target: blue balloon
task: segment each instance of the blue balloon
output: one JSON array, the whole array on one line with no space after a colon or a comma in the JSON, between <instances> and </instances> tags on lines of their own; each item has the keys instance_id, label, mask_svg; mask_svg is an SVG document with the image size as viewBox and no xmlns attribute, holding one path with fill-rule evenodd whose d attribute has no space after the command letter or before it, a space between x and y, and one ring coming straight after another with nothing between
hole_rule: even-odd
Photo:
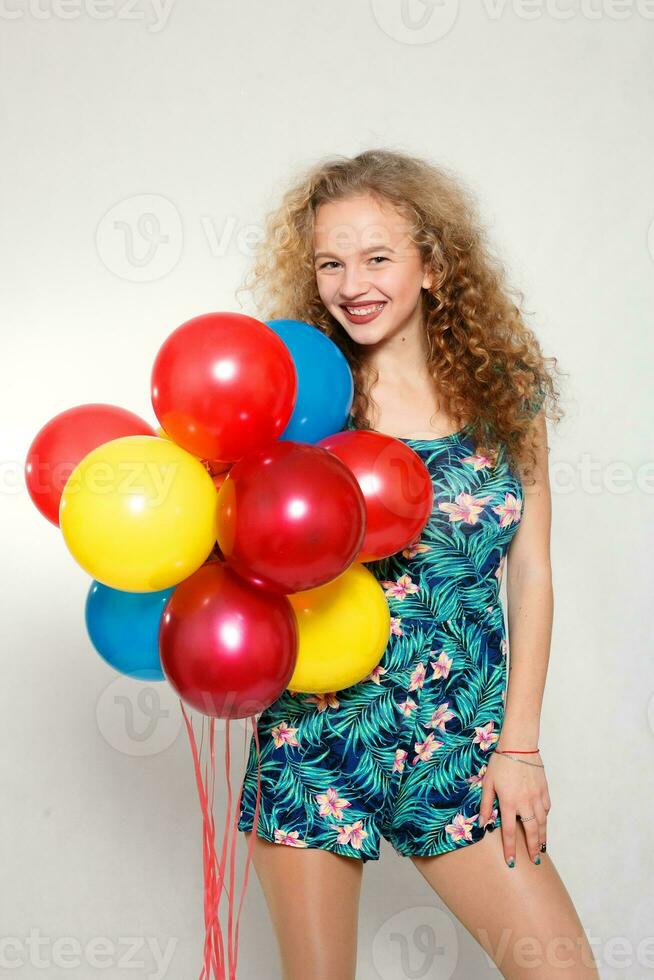
<instances>
[{"instance_id":1,"label":"blue balloon","mask_svg":"<svg viewBox=\"0 0 654 980\"><path fill-rule=\"evenodd\" d=\"M137 593L114 589L94 580L86 598L85 613L86 627L93 646L108 664L120 672L140 680L165 680L159 653L159 627L165 606L175 587L153 592Z\"/></svg>"},{"instance_id":2,"label":"blue balloon","mask_svg":"<svg viewBox=\"0 0 654 980\"><path fill-rule=\"evenodd\" d=\"M318 328L302 321L279 319L265 322L282 340L291 354L296 370L298 387L296 404L292 415L280 439L298 441L312 444L343 429L352 405L354 393L353 377L347 359L337 345Z\"/></svg>"}]
</instances>

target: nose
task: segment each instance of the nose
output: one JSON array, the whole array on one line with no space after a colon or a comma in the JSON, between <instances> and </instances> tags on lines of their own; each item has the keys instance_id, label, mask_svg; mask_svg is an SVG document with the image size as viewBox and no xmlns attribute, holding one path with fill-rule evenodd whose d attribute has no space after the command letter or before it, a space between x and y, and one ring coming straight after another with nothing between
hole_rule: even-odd
<instances>
[{"instance_id":1,"label":"nose","mask_svg":"<svg viewBox=\"0 0 654 980\"><path fill-rule=\"evenodd\" d=\"M369 290L370 284L365 275L365 270L360 269L356 262L350 265L345 264L340 287L340 293L343 301L354 300L363 297Z\"/></svg>"}]
</instances>

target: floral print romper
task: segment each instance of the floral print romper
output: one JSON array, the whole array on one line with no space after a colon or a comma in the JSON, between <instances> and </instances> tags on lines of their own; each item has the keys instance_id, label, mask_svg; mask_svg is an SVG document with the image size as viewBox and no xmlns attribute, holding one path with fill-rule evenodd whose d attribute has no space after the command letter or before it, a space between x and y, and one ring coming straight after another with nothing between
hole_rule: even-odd
<instances>
[{"instance_id":1,"label":"floral print romper","mask_svg":"<svg viewBox=\"0 0 654 980\"><path fill-rule=\"evenodd\" d=\"M433 512L419 539L391 557L366 563L385 591L391 614L391 633L382 659L367 677L345 689L315 696L288 689L258 717L261 757L261 793L257 834L269 841L299 848L321 848L365 861L379 859L381 835L402 855L435 855L479 841L485 833L478 821L482 779L502 726L507 679L507 639L499 592L509 544L520 523L524 495L520 479L508 466L501 446L477 455L468 425L454 434L432 440L400 439L415 451L431 473L434 490ZM242 831L253 828L257 783L257 755L253 735L244 777L238 827ZM500 826L499 801L494 797L492 823ZM354 429L351 415L346 428Z\"/></svg>"}]
</instances>

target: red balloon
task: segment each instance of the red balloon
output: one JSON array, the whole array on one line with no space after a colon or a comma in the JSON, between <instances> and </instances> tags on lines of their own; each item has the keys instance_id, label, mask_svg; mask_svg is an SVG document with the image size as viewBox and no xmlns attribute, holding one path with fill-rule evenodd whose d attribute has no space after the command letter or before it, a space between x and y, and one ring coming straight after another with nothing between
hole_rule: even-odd
<instances>
[{"instance_id":1,"label":"red balloon","mask_svg":"<svg viewBox=\"0 0 654 980\"><path fill-rule=\"evenodd\" d=\"M211 476L214 477L218 476L227 472L232 464L228 462L222 462L214 460L202 460L203 464Z\"/></svg>"},{"instance_id":2,"label":"red balloon","mask_svg":"<svg viewBox=\"0 0 654 980\"><path fill-rule=\"evenodd\" d=\"M90 403L77 406L60 413L42 427L33 440L28 452L25 467L25 479L31 499L43 515L55 525L59 527L59 506L64 486L72 471L87 454L104 443L129 435L156 435L153 428L136 414L114 405L101 403Z\"/></svg>"},{"instance_id":3,"label":"red balloon","mask_svg":"<svg viewBox=\"0 0 654 980\"><path fill-rule=\"evenodd\" d=\"M282 434L293 412L297 396L297 377L293 359L287 347L275 332L259 320L237 313L208 313L185 322L167 338L158 353L153 366L151 384L152 403L158 420L170 438L188 451L206 460L232 462L249 452L259 450Z\"/></svg>"},{"instance_id":4,"label":"red balloon","mask_svg":"<svg viewBox=\"0 0 654 980\"><path fill-rule=\"evenodd\" d=\"M298 652L299 634L294 610L288 598L251 586L220 560L204 565L177 586L165 607L159 630L159 646L162 669L167 679L183 701L203 714L220 718L243 718L260 712L278 698L287 687L295 668Z\"/></svg>"},{"instance_id":5,"label":"red balloon","mask_svg":"<svg viewBox=\"0 0 654 980\"><path fill-rule=\"evenodd\" d=\"M429 520L433 505L433 486L429 471L418 455L406 444L392 437L365 430L339 432L320 440L317 444L337 456L354 474L364 495L366 507L366 533L357 562L368 562L389 556L406 547L418 537Z\"/></svg>"},{"instance_id":6,"label":"red balloon","mask_svg":"<svg viewBox=\"0 0 654 980\"><path fill-rule=\"evenodd\" d=\"M226 560L240 575L253 584L275 592L292 593L316 587L334 579L348 568L361 548L365 532L365 501L354 475L336 456L315 445L282 440L260 452L248 455L232 466L218 493L217 512L217 540Z\"/></svg>"}]
</instances>

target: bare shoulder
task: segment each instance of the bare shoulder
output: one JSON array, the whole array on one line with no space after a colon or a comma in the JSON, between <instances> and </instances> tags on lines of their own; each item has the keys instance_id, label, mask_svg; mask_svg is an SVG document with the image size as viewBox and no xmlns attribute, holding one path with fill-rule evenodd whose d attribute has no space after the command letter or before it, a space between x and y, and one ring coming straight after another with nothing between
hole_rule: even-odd
<instances>
[{"instance_id":1,"label":"bare shoulder","mask_svg":"<svg viewBox=\"0 0 654 980\"><path fill-rule=\"evenodd\" d=\"M531 433L534 437L534 447L536 455L536 463L533 469L530 481L523 486L525 495L537 496L545 491L549 492L549 451L547 422L545 414L542 409L534 417L531 423Z\"/></svg>"}]
</instances>

